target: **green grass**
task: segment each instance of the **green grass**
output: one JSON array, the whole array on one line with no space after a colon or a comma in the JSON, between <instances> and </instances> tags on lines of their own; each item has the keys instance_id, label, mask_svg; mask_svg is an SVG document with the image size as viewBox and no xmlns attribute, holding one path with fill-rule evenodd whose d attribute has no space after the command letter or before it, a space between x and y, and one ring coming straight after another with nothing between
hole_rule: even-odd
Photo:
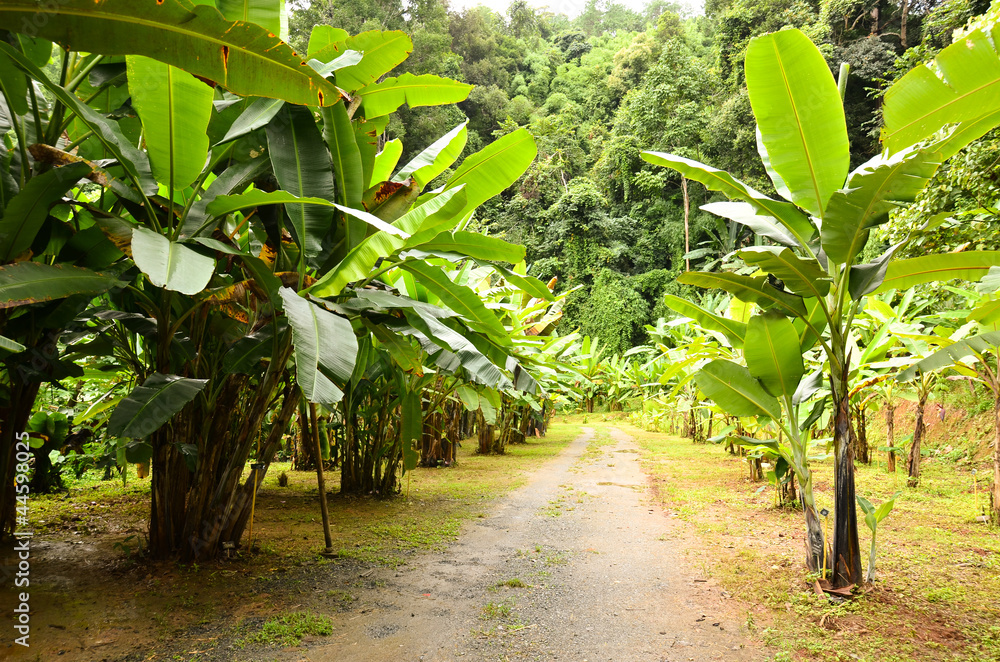
<instances>
[{"instance_id":1,"label":"green grass","mask_svg":"<svg viewBox=\"0 0 1000 662\"><path fill-rule=\"evenodd\" d=\"M330 618L305 611L274 617L266 621L259 631L250 634L238 639L233 643L239 648L243 648L250 644L288 646L297 646L305 636L327 636L333 633L333 626Z\"/></svg>"},{"instance_id":2,"label":"green grass","mask_svg":"<svg viewBox=\"0 0 1000 662\"><path fill-rule=\"evenodd\" d=\"M492 620L506 618L511 615L513 605L513 601L509 600L504 600L499 602L489 602L481 608L480 617L483 620Z\"/></svg>"},{"instance_id":3,"label":"green grass","mask_svg":"<svg viewBox=\"0 0 1000 662\"><path fill-rule=\"evenodd\" d=\"M691 561L749 607L748 620L752 634L773 648L778 660L861 660L897 662L956 660L975 662L1000 659L1000 534L975 521L976 507L970 464L958 464L932 442L918 489L907 488L905 470L887 475L884 465L857 465L856 492L877 504L901 489L894 512L879 525L876 583L867 595L839 605L817 596L807 586L803 557L804 524L800 510L774 507L773 491L750 481L745 460L727 454L720 445L695 445L689 440L618 425L634 437L643 450L643 467L651 476L657 497L668 512L689 523L703 547ZM834 509L832 462L813 463L817 507ZM867 561L871 535L861 518L859 524L863 566ZM979 505L983 506L985 485L980 484Z\"/></svg>"},{"instance_id":4,"label":"green grass","mask_svg":"<svg viewBox=\"0 0 1000 662\"><path fill-rule=\"evenodd\" d=\"M458 462L450 468L419 468L403 477L403 494L390 499L333 496L329 500L331 530L335 532L335 545L338 557L391 567L403 565L411 555L423 551L442 549L457 538L464 521L485 516L484 509L496 498L524 484L527 475L542 462L556 455L581 432L578 425L555 424L544 439L531 438L527 444L510 445L503 456L481 456L474 453L475 443L468 439L458 451ZM261 512L257 531L264 540L279 540L286 556L300 557L321 552L322 533L314 472L293 472L289 465L276 463L269 470L257 502ZM336 494L339 472L327 472L327 489ZM289 478L288 487L279 487L277 480L282 470Z\"/></svg>"}]
</instances>

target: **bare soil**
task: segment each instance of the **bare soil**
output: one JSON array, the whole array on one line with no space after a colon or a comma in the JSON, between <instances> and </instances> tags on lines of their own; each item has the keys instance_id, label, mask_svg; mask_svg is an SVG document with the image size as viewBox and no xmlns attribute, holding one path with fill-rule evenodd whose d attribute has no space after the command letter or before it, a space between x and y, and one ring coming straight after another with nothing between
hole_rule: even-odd
<instances>
[{"instance_id":1,"label":"bare soil","mask_svg":"<svg viewBox=\"0 0 1000 662\"><path fill-rule=\"evenodd\" d=\"M1 622L0 659L53 660L301 660L338 662L396 660L626 660L645 661L760 660L767 657L762 647L749 641L740 626L747 609L695 566L701 554L686 523L666 514L651 497L648 480L640 467L638 446L621 430L600 431L584 428L585 433L532 474L525 485L493 503L441 552L416 553L400 566L346 559L329 561L306 558L268 568L236 561L195 569L170 564L126 563L107 537L48 535L35 540L32 548L31 649L12 645L14 590L10 583L15 560L5 548ZM296 647L241 645L241 638L258 629L269 616L307 611L332 618L331 635L307 637Z\"/></svg>"}]
</instances>

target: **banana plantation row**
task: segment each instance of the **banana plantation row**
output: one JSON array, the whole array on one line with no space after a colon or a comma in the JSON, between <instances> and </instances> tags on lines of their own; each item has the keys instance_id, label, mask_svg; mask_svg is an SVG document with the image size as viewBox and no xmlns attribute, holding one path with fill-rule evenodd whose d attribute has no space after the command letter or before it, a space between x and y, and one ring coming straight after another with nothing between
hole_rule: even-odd
<instances>
[{"instance_id":1,"label":"banana plantation row","mask_svg":"<svg viewBox=\"0 0 1000 662\"><path fill-rule=\"evenodd\" d=\"M467 229L478 206L511 186L537 154L529 131L515 128L463 160L467 127L459 125L400 167L401 144L382 137L398 108L459 103L471 86L433 75L389 75L413 49L403 32L348 33L333 26L315 26L304 56L285 45L283 2L190 4L183 0L38 3L21 0L0 5L2 24L23 27L0 40L0 201L0 416L0 524L12 534L19 495L54 481L69 432L103 439L88 446L91 461L152 466L149 550L159 557L210 558L243 535L255 491L296 417L301 449L319 468L334 449L344 492L393 495L405 470L451 460L450 447L476 426L481 452L498 452L543 426L559 393L592 408L596 398L648 398L646 419L686 410L695 430L708 410L729 416L720 436L773 457L776 477L792 495L796 479L807 531L806 566L829 573L834 588L862 582L855 502L876 520L887 514L855 496L853 462L866 456L865 411L878 396L891 403L894 381L916 380L923 405L935 374L946 367L987 384L997 399L999 252L959 252L893 261L898 244L875 256L866 251L872 230L917 196L943 162L1000 123L1000 65L992 10L931 64L919 66L892 87L884 99L883 153L850 172L843 92L812 41L795 29L754 38L744 66L761 156L780 199L765 196L720 170L673 154L646 152L643 157L685 183L722 194L704 209L753 230L755 238L712 273L686 272L679 282L726 293L666 302L683 317L652 331L662 341L620 357L602 357L600 341L556 332L566 287L530 276L522 247ZM835 530L827 542L816 511L809 462L821 445L816 429L831 429L836 473ZM908 288L959 278L979 283L959 290L967 310L929 311ZM44 384L71 385L69 401L88 405L74 420L37 408ZM32 461L14 452L21 431L32 432ZM1000 453L997 449L993 512L1000 508ZM920 423L909 452L919 460Z\"/></svg>"}]
</instances>

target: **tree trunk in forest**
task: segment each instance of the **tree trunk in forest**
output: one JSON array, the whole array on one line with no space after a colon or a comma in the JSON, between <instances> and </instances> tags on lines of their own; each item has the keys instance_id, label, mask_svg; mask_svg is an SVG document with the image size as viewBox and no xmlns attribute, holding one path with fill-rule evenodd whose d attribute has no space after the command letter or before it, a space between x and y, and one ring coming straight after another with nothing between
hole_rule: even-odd
<instances>
[{"instance_id":1,"label":"tree trunk in forest","mask_svg":"<svg viewBox=\"0 0 1000 662\"><path fill-rule=\"evenodd\" d=\"M23 382L18 379L12 379L9 403L8 407L0 407L0 418L3 422L3 426L0 430L0 478L3 482L0 486L0 540L12 535L16 528L16 498L14 481L15 477L17 435L25 431L40 386L40 382Z\"/></svg>"},{"instance_id":2,"label":"tree trunk in forest","mask_svg":"<svg viewBox=\"0 0 1000 662\"><path fill-rule=\"evenodd\" d=\"M904 51L908 48L907 31L907 23L909 7L909 0L902 0L901 7L900 30L900 44L903 51Z\"/></svg>"},{"instance_id":3,"label":"tree trunk in forest","mask_svg":"<svg viewBox=\"0 0 1000 662\"><path fill-rule=\"evenodd\" d=\"M790 505L794 503L797 498L795 482L795 475L794 471L789 471L788 477L789 475L788 481L782 484L781 495L781 505Z\"/></svg>"},{"instance_id":4,"label":"tree trunk in forest","mask_svg":"<svg viewBox=\"0 0 1000 662\"><path fill-rule=\"evenodd\" d=\"M888 445L887 460L887 471L890 473L896 473L896 458L894 450L894 416L896 408L891 402L887 404L886 411L887 447Z\"/></svg>"},{"instance_id":5,"label":"tree trunk in forest","mask_svg":"<svg viewBox=\"0 0 1000 662\"><path fill-rule=\"evenodd\" d=\"M153 558L165 559L170 557L182 547L182 535L185 519L185 499L191 480L191 474L181 454L171 442L173 436L168 428L174 424L170 422L151 436L150 442L154 449L151 464L151 513L149 529L149 549Z\"/></svg>"},{"instance_id":6,"label":"tree trunk in forest","mask_svg":"<svg viewBox=\"0 0 1000 662\"><path fill-rule=\"evenodd\" d=\"M272 423L272 427L260 448L255 461L264 464L264 468L258 472L252 472L245 483L241 485L234 495L224 513L225 526L220 531L219 540L239 542L251 516L253 493L259 489L277 452L281 447L283 436L297 408L300 395L297 388L288 383L284 392L282 404Z\"/></svg>"},{"instance_id":7,"label":"tree trunk in forest","mask_svg":"<svg viewBox=\"0 0 1000 662\"><path fill-rule=\"evenodd\" d=\"M1000 525L1000 398L995 395L994 406L994 437L993 474L993 484L991 494L991 520L994 525Z\"/></svg>"},{"instance_id":8,"label":"tree trunk in forest","mask_svg":"<svg viewBox=\"0 0 1000 662\"><path fill-rule=\"evenodd\" d=\"M55 374L59 369L60 359L57 341L63 330L50 328L33 322L31 326L37 330L20 341L27 347L27 351L7 356L0 365L6 374L7 396L0 408L0 488L0 539L13 534L16 528L16 497L14 481L16 474L16 453L17 435L25 431L42 382ZM11 311L16 309L0 309L0 329L5 328Z\"/></svg>"},{"instance_id":9,"label":"tree trunk in forest","mask_svg":"<svg viewBox=\"0 0 1000 662\"><path fill-rule=\"evenodd\" d=\"M919 482L921 450L921 444L925 431L925 426L923 421L925 407L929 394L929 389L926 389L926 393L921 393L916 409L916 420L908 463L908 476L907 487L917 487Z\"/></svg>"},{"instance_id":10,"label":"tree trunk in forest","mask_svg":"<svg viewBox=\"0 0 1000 662\"><path fill-rule=\"evenodd\" d=\"M690 260L687 256L690 252L689 237L690 233L689 228L690 204L687 183L687 179L682 175L681 182L683 200L684 222L685 246L685 271L690 271Z\"/></svg>"},{"instance_id":11,"label":"tree trunk in forest","mask_svg":"<svg viewBox=\"0 0 1000 662\"><path fill-rule=\"evenodd\" d=\"M853 585L860 585L862 581L861 555L858 535L853 454L851 434L850 407L846 360L843 360L844 372L832 385L836 408L834 422L835 488L835 518L833 538L833 554L830 560L833 571L831 582L834 589Z\"/></svg>"},{"instance_id":12,"label":"tree trunk in forest","mask_svg":"<svg viewBox=\"0 0 1000 662\"><path fill-rule=\"evenodd\" d=\"M311 441L310 429L305 403L300 403L297 416L297 425L299 434L296 437L296 449L293 466L293 469L297 471L306 471L314 468L316 461L316 454Z\"/></svg>"},{"instance_id":13,"label":"tree trunk in forest","mask_svg":"<svg viewBox=\"0 0 1000 662\"><path fill-rule=\"evenodd\" d=\"M586 413L593 413L594 409L595 403L594 404L595 399L592 395L585 398Z\"/></svg>"}]
</instances>

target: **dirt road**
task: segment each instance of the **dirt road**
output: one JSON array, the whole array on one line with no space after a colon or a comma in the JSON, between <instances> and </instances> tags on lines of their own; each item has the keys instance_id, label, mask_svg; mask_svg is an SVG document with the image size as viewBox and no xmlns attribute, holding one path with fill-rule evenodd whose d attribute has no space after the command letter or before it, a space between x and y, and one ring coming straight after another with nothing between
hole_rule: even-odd
<instances>
[{"instance_id":1,"label":"dirt road","mask_svg":"<svg viewBox=\"0 0 1000 662\"><path fill-rule=\"evenodd\" d=\"M754 660L764 657L752 649L740 630L740 613L731 600L700 573L695 559L686 558L679 540L687 524L671 519L648 499L647 482L639 464L638 450L626 434L612 427L609 438L594 440L594 429L587 428L562 454L539 469L525 486L503 499L488 516L467 527L458 541L442 553L426 555L398 570L379 568L370 576L377 588L365 592L354 608L337 618L333 636L304 641L303 647L280 652L279 659L340 662L483 660L657 661Z\"/></svg>"}]
</instances>

